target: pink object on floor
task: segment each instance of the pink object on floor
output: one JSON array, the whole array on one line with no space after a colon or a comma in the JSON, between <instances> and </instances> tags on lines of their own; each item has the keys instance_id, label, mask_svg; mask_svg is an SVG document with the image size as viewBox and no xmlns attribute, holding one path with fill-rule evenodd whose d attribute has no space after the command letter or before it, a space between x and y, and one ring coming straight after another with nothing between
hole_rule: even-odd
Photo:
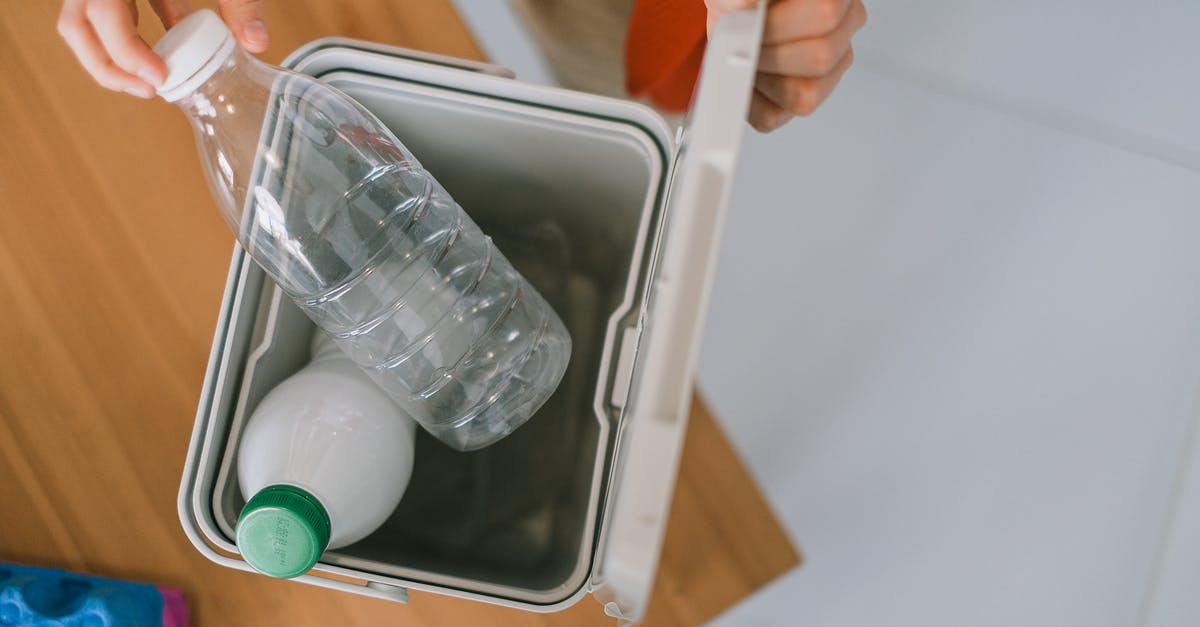
<instances>
[{"instance_id":1,"label":"pink object on floor","mask_svg":"<svg viewBox=\"0 0 1200 627\"><path fill-rule=\"evenodd\" d=\"M163 586L156 586L163 599L163 627L187 627L189 618L188 608L181 591L177 589Z\"/></svg>"}]
</instances>

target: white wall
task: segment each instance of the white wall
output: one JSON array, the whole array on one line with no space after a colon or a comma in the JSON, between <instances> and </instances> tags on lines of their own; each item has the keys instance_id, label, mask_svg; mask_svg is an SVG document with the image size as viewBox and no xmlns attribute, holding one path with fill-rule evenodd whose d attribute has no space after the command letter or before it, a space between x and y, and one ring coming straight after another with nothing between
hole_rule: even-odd
<instances>
[{"instance_id":1,"label":"white wall","mask_svg":"<svg viewBox=\"0 0 1200 627\"><path fill-rule=\"evenodd\" d=\"M1200 360L1200 127L1194 118L1200 98L1200 4L1193 2L891 0L869 4L871 22L858 40L859 62L823 110L774 134L748 137L723 247L700 368L700 385L806 556L803 566L717 621L723 625L1200 625L1200 463L1193 464ZM536 53L499 2L459 0L492 57L526 77L539 71Z\"/></svg>"}]
</instances>

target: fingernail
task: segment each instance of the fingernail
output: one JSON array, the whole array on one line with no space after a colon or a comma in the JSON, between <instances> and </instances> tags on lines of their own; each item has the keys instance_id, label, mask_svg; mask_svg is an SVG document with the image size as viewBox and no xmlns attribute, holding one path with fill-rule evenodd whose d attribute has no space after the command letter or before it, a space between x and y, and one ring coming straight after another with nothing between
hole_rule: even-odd
<instances>
[{"instance_id":1,"label":"fingernail","mask_svg":"<svg viewBox=\"0 0 1200 627\"><path fill-rule=\"evenodd\" d=\"M256 46L260 46L265 48L268 43L268 35L263 21L259 20L254 20L244 24L242 29L243 35L247 42Z\"/></svg>"},{"instance_id":2,"label":"fingernail","mask_svg":"<svg viewBox=\"0 0 1200 627\"><path fill-rule=\"evenodd\" d=\"M161 84L162 80L157 73L152 70L147 68L143 68L137 72L137 76L151 85L157 86Z\"/></svg>"},{"instance_id":3,"label":"fingernail","mask_svg":"<svg viewBox=\"0 0 1200 627\"><path fill-rule=\"evenodd\" d=\"M154 94L153 90L145 87L129 87L124 90L126 94L145 99L152 98Z\"/></svg>"}]
</instances>

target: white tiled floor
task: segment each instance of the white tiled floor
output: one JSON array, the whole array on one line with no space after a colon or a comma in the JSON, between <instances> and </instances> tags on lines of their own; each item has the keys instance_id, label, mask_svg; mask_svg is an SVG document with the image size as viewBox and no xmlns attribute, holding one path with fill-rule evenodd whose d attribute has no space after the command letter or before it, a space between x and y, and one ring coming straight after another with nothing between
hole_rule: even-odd
<instances>
[{"instance_id":1,"label":"white tiled floor","mask_svg":"<svg viewBox=\"0 0 1200 627\"><path fill-rule=\"evenodd\" d=\"M1200 125L1197 121L1200 4L1094 2L892 0L871 4L872 22L859 39L860 62L822 111L775 134L747 138L725 237L700 368L700 385L804 552L805 565L716 621L721 625L1200 625L1200 599L1193 593L1200 553L1200 461L1193 463L1200 368L1200 228ZM493 1L459 0L494 57L525 75L538 70L516 24L498 29Z\"/></svg>"},{"instance_id":2,"label":"white tiled floor","mask_svg":"<svg viewBox=\"0 0 1200 627\"><path fill-rule=\"evenodd\" d=\"M1163 0L1155 2L1123 2L1116 0L1005 0L868 0L872 23L857 43L864 66L871 65L911 79L936 79L948 88L976 93L1001 106L1009 105L1022 114L1046 118L1055 124L1122 143L1125 147L1183 161L1194 169L1200 169L1200 127L1195 118L1200 97L1200 82L1195 79L1200 61L1196 30L1200 8L1194 0Z\"/></svg>"},{"instance_id":3,"label":"white tiled floor","mask_svg":"<svg viewBox=\"0 0 1200 627\"><path fill-rule=\"evenodd\" d=\"M890 78L860 71L820 118L787 130L783 137L754 137L743 160L735 216L728 223L701 368L701 384L808 557L799 574L749 612L812 625L1124 625L1136 622L1194 409L1192 403L1200 365L1200 250L1190 244L1200 224L1200 178L1193 172L928 92ZM788 154L772 150L774 140L802 148ZM756 191L771 184L778 195L773 202ZM775 183L796 180L789 199ZM724 624L745 624L736 612Z\"/></svg>"}]
</instances>

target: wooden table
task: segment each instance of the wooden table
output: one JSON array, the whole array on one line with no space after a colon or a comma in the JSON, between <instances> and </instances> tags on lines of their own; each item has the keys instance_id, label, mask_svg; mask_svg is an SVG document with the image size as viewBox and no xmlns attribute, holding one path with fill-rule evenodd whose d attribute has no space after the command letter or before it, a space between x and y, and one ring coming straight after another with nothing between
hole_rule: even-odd
<instances>
[{"instance_id":1,"label":"wooden table","mask_svg":"<svg viewBox=\"0 0 1200 627\"><path fill-rule=\"evenodd\" d=\"M611 625L598 604L588 599L560 614L538 615L418 592L406 606L248 574L211 564L190 546L176 517L176 495L233 240L205 189L188 126L172 106L103 91L86 76L53 31L58 3L47 0L3 0L0 5L0 364L0 559L166 584L184 589L197 625L475 625ZM702 402L694 406L648 625L689 625L703 622L798 563L797 553ZM272 0L267 1L272 47L265 59L275 62L306 41L323 36L344 35L475 59L483 56L448 0ZM142 0L142 32L152 42L162 33Z\"/></svg>"}]
</instances>

